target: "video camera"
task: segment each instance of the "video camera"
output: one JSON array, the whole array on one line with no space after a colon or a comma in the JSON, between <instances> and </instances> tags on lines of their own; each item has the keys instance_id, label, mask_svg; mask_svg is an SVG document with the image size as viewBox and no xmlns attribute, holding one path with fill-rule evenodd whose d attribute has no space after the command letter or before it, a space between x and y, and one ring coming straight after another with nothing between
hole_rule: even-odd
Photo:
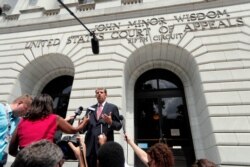
<instances>
[{"instance_id":1,"label":"video camera","mask_svg":"<svg viewBox=\"0 0 250 167\"><path fill-rule=\"evenodd\" d=\"M64 159L67 159L65 160L69 159L76 160L76 159L75 155L73 151L68 144L68 142L72 142L76 147L79 146L80 143L79 142L77 139L77 135L76 134L72 136L65 136L56 144L60 147L64 154Z\"/></svg>"}]
</instances>

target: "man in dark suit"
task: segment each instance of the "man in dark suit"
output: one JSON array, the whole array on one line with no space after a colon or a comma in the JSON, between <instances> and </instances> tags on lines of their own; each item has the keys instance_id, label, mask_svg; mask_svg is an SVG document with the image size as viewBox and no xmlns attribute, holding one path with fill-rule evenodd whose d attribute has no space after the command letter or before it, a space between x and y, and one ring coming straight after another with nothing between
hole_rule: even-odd
<instances>
[{"instance_id":1,"label":"man in dark suit","mask_svg":"<svg viewBox=\"0 0 250 167\"><path fill-rule=\"evenodd\" d=\"M107 137L107 141L114 141L114 130L120 130L122 126L122 125L119 118L119 111L117 106L106 101L107 94L107 90L104 88L97 88L95 91L97 100L98 102L97 104L93 105L87 109L84 119L89 119L88 125L82 130L82 133L87 132L85 136L86 152L88 166L92 167L96 167L97 165L97 153L100 146L99 147L98 141L98 137L99 135L104 133Z\"/></svg>"}]
</instances>

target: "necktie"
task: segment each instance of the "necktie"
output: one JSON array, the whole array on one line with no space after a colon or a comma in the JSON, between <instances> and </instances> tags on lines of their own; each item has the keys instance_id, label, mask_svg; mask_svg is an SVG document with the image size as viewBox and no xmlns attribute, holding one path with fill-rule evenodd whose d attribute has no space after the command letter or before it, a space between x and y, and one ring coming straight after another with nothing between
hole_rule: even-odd
<instances>
[{"instance_id":1,"label":"necktie","mask_svg":"<svg viewBox=\"0 0 250 167\"><path fill-rule=\"evenodd\" d=\"M100 115L101 117L102 109L103 109L102 104L99 104L99 106L97 112L97 120L99 120Z\"/></svg>"}]
</instances>

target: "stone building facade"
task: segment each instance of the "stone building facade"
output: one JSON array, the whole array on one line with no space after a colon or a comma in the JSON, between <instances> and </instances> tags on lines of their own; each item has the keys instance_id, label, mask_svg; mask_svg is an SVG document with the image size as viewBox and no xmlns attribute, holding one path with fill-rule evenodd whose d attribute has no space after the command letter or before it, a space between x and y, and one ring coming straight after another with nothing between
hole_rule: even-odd
<instances>
[{"instance_id":1,"label":"stone building facade","mask_svg":"<svg viewBox=\"0 0 250 167\"><path fill-rule=\"evenodd\" d=\"M7 102L24 93L35 95L44 92L53 94L58 113L63 116L73 114L76 108L81 105L85 108L96 102L94 91L96 87L106 87L108 91L108 101L115 103L126 120L126 132L145 150L159 139L166 141L174 151L177 162L176 166L189 166L194 159L205 158L212 160L219 166L224 167L235 166L239 167L250 166L250 48L250 0L99 0L86 1L68 0L63 1L88 28L95 33L99 40L100 54L93 54L91 47L91 35L67 10L56 1L46 0L1 0L1 6L8 4L10 9L3 10L0 21L0 102ZM127 162L132 166L140 166L130 147L124 142L122 131L115 132L115 140L123 145ZM60 86L61 92L53 92ZM57 108L64 108L62 112Z\"/></svg>"}]
</instances>

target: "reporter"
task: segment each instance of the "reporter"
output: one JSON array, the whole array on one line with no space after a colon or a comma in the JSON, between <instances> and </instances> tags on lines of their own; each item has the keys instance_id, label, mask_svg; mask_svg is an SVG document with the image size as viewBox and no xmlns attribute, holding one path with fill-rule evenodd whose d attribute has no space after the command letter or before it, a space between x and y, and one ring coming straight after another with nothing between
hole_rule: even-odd
<instances>
[{"instance_id":1,"label":"reporter","mask_svg":"<svg viewBox=\"0 0 250 167\"><path fill-rule=\"evenodd\" d=\"M18 148L21 149L27 146L33 142L38 141L42 139L46 139L52 142L54 141L54 137L57 129L61 130L62 132L70 134L78 132L81 129L88 123L88 119L86 118L82 121L78 127L74 127L61 117L53 113L53 100L50 96L46 94L42 94L34 98L27 116L23 118L20 122L13 135L10 142L9 149L9 154L15 157L18 152Z\"/></svg>"},{"instance_id":2,"label":"reporter","mask_svg":"<svg viewBox=\"0 0 250 167\"><path fill-rule=\"evenodd\" d=\"M125 139L127 142L132 148L136 154L144 164L148 167L173 167L174 165L174 157L172 152L169 147L165 144L161 143L157 143L150 147L147 151L147 152L143 150L138 146L125 134Z\"/></svg>"},{"instance_id":3,"label":"reporter","mask_svg":"<svg viewBox=\"0 0 250 167\"><path fill-rule=\"evenodd\" d=\"M107 141L107 136L104 134L100 134L98 137L98 143L100 146L98 153L97 166L100 167L111 167L109 166L116 167L130 167L126 164L125 159L125 158L122 146L118 143L111 141ZM75 155L75 156L79 161L79 167L88 167L88 165L86 159L86 146L82 137L77 137L77 139L79 142L80 143L79 146L75 146L72 142L68 142L68 144L73 151Z\"/></svg>"}]
</instances>

